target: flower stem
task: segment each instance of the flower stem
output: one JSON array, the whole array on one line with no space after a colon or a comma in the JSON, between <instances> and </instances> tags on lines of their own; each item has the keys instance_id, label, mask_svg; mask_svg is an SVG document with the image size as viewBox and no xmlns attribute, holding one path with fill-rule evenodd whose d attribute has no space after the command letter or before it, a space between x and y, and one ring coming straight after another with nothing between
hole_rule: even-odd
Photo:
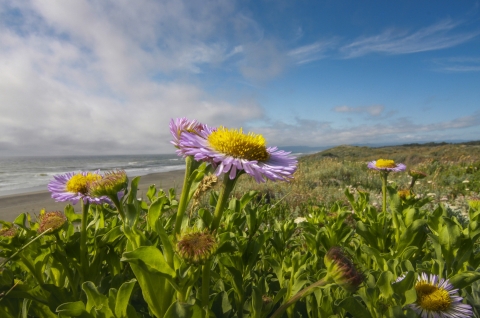
<instances>
[{"instance_id":1,"label":"flower stem","mask_svg":"<svg viewBox=\"0 0 480 318\"><path fill-rule=\"evenodd\" d=\"M188 199L191 185L193 180L190 180L190 175L191 175L194 162L195 162L192 156L186 156L186 167L184 179L183 186L179 203L177 211L176 221L174 231L175 236L180 234L182 224L184 216L188 203Z\"/></svg>"},{"instance_id":2,"label":"flower stem","mask_svg":"<svg viewBox=\"0 0 480 318\"><path fill-rule=\"evenodd\" d=\"M228 173L225 173L223 182L218 199L210 229L212 233L218 229L229 196L234 187L239 175L238 173L234 179L230 179ZM211 260L207 260L203 266L202 271L202 286L201 299L203 308L207 308L209 304L209 292L210 284L211 264Z\"/></svg>"},{"instance_id":3,"label":"flower stem","mask_svg":"<svg viewBox=\"0 0 480 318\"><path fill-rule=\"evenodd\" d=\"M329 279L326 277L322 279L305 288L300 291L281 306L276 310L270 318L272 318L281 317L285 310L292 305L302 298L306 296L312 292L315 288L320 287L324 285L329 282Z\"/></svg>"},{"instance_id":4,"label":"flower stem","mask_svg":"<svg viewBox=\"0 0 480 318\"><path fill-rule=\"evenodd\" d=\"M382 196L383 194L382 209L383 213L386 214L386 207L387 189L387 182L388 172L383 172L382 170L381 174L382 182Z\"/></svg>"},{"instance_id":5,"label":"flower stem","mask_svg":"<svg viewBox=\"0 0 480 318\"><path fill-rule=\"evenodd\" d=\"M229 174L225 173L222 188L220 192L213 218L212 223L210 227L211 233L217 230L220 224L221 219L225 208L226 203L230 194L234 187L237 179L238 179L238 174L234 179L230 179Z\"/></svg>"},{"instance_id":6,"label":"flower stem","mask_svg":"<svg viewBox=\"0 0 480 318\"><path fill-rule=\"evenodd\" d=\"M80 260L81 266L83 273L85 276L88 270L88 262L87 251L88 253L87 244L87 224L88 218L89 202L84 202L84 200L81 200L82 211L81 228L80 235L81 233L80 242Z\"/></svg>"}]
</instances>

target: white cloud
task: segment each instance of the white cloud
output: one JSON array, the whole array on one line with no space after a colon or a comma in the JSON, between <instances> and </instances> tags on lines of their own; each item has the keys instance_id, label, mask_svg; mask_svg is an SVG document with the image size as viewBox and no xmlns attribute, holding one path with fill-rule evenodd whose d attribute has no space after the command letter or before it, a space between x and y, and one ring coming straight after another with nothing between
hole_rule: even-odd
<instances>
[{"instance_id":1,"label":"white cloud","mask_svg":"<svg viewBox=\"0 0 480 318\"><path fill-rule=\"evenodd\" d=\"M362 37L344 46L340 49L343 53L345 58L352 58L362 56L371 53L404 54L442 49L455 46L465 42L479 35L480 31L470 32L453 32L461 24L450 20L445 20L430 26L426 27L414 32L408 32L391 29L377 35L366 37Z\"/></svg>"},{"instance_id":2,"label":"white cloud","mask_svg":"<svg viewBox=\"0 0 480 318\"><path fill-rule=\"evenodd\" d=\"M142 152L147 153L174 152L169 142L168 122L170 118L186 116L214 125L242 125L249 120L262 118L264 111L254 99L233 102L212 96L200 85L183 76L168 76L173 73L202 73L204 65L214 65L243 52L242 46L212 40L213 36L225 23L224 19L234 14L232 5L222 1L205 1L200 4L186 4L179 1L157 2L144 1L131 4L124 1L101 2L79 1L51 3L43 1L8 3L21 12L21 21L16 25L0 22L0 64L2 68L0 75L0 114L0 154L50 154L125 153ZM152 80L156 75L161 78Z\"/></svg>"},{"instance_id":3,"label":"white cloud","mask_svg":"<svg viewBox=\"0 0 480 318\"><path fill-rule=\"evenodd\" d=\"M343 113L367 113L372 116L378 116L382 114L385 108L383 105L379 105L363 106L354 107L343 105L345 106L337 106L332 109L336 112Z\"/></svg>"},{"instance_id":4,"label":"white cloud","mask_svg":"<svg viewBox=\"0 0 480 318\"><path fill-rule=\"evenodd\" d=\"M451 72L480 72L480 57L451 57L449 58L442 58L434 59L433 62L436 66L436 70Z\"/></svg>"}]
</instances>

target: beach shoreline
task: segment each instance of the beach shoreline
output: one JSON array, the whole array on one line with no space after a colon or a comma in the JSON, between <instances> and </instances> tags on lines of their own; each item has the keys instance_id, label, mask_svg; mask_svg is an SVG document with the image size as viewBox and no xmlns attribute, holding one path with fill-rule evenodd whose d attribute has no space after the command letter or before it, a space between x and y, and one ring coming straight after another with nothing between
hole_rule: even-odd
<instances>
[{"instance_id":1,"label":"beach shoreline","mask_svg":"<svg viewBox=\"0 0 480 318\"><path fill-rule=\"evenodd\" d=\"M62 211L69 202L55 202L45 185L45 190L32 192L6 195L0 196L0 220L11 222L22 213L28 213L33 217L39 213L42 208L48 211ZM165 172L154 173L141 176L138 188L138 197L145 198L146 192L153 183L157 189L162 189L166 191L172 187L179 193L182 187L185 170L182 170L176 170ZM78 202L73 208L79 213L80 205Z\"/></svg>"}]
</instances>

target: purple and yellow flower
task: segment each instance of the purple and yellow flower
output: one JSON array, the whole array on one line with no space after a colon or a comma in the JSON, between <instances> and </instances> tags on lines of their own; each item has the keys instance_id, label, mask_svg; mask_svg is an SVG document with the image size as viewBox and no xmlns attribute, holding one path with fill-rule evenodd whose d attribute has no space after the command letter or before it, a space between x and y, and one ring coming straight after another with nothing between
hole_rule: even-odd
<instances>
[{"instance_id":1,"label":"purple and yellow flower","mask_svg":"<svg viewBox=\"0 0 480 318\"><path fill-rule=\"evenodd\" d=\"M436 317L446 318L465 317L473 317L472 309L470 305L462 303L463 298L458 295L458 289L454 289L454 286L450 283L448 279L440 279L437 275L422 273L418 278L415 287L417 295L417 299L415 303L408 305L408 306L423 318Z\"/></svg>"},{"instance_id":2,"label":"purple and yellow flower","mask_svg":"<svg viewBox=\"0 0 480 318\"><path fill-rule=\"evenodd\" d=\"M51 229L52 233L56 231L60 230L67 221L66 217L63 213L58 211L53 211L55 212L50 212L42 213L39 217L39 226L38 233L42 233L49 229Z\"/></svg>"},{"instance_id":3,"label":"purple and yellow flower","mask_svg":"<svg viewBox=\"0 0 480 318\"><path fill-rule=\"evenodd\" d=\"M367 168L373 169L379 171L394 172L398 172L405 171L407 166L401 163L395 163L394 160L384 159L377 159L379 160L369 162L367 166L369 167Z\"/></svg>"},{"instance_id":4,"label":"purple and yellow flower","mask_svg":"<svg viewBox=\"0 0 480 318\"><path fill-rule=\"evenodd\" d=\"M176 151L179 156L185 156L182 150L180 143L180 139L183 132L187 132L195 134L199 133L207 128L207 126L201 123L196 120L190 120L184 117L181 118L171 119L169 125L171 134L173 138L171 142L178 150Z\"/></svg>"},{"instance_id":5,"label":"purple and yellow flower","mask_svg":"<svg viewBox=\"0 0 480 318\"><path fill-rule=\"evenodd\" d=\"M234 179L238 173L243 171L252 176L259 183L264 182L268 179L274 181L282 180L286 181L290 179L297 168L297 161L295 157L284 151L279 150L275 147L267 147L265 139L262 135L251 133L245 134L242 129L228 129L224 127L220 127L216 129L205 126L203 130L193 133L187 132L182 133L180 139L180 147L186 156L193 156L196 161L206 161L211 163L216 169L216 175L218 176L222 174L229 173L230 179Z\"/></svg>"},{"instance_id":6,"label":"purple and yellow flower","mask_svg":"<svg viewBox=\"0 0 480 318\"><path fill-rule=\"evenodd\" d=\"M80 200L84 200L84 202L96 203L98 204L106 202L110 202L108 198L103 196L104 197L95 198L90 196L88 191L87 184L91 182L96 181L102 178L98 171L93 172L78 172L80 173L71 172L61 175L54 176L54 179L49 182L48 189L52 194L52 198L56 200L56 202L64 202L69 201L73 204L75 204Z\"/></svg>"}]
</instances>

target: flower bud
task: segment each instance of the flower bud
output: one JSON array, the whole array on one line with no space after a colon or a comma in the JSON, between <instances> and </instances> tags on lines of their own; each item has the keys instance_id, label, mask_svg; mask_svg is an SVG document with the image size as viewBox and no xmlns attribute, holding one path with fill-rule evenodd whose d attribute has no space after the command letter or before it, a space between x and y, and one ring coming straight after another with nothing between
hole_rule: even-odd
<instances>
[{"instance_id":1,"label":"flower bud","mask_svg":"<svg viewBox=\"0 0 480 318\"><path fill-rule=\"evenodd\" d=\"M397 192L400 198L405 201L406 200L408 200L414 197L414 195L410 189L402 189Z\"/></svg>"},{"instance_id":2,"label":"flower bud","mask_svg":"<svg viewBox=\"0 0 480 318\"><path fill-rule=\"evenodd\" d=\"M426 173L416 170L412 170L412 169L408 171L408 173L412 178L419 179L424 179L427 175Z\"/></svg>"},{"instance_id":3,"label":"flower bud","mask_svg":"<svg viewBox=\"0 0 480 318\"><path fill-rule=\"evenodd\" d=\"M124 170L118 170L105 173L101 179L95 180L91 182L87 185L90 195L97 197L106 196L117 196L118 192L123 191L127 188L128 184L128 178Z\"/></svg>"},{"instance_id":4,"label":"flower bud","mask_svg":"<svg viewBox=\"0 0 480 318\"><path fill-rule=\"evenodd\" d=\"M356 269L352 261L351 261L340 247L332 247L327 253L324 258L324 262L327 269L327 276L344 289L349 292L354 292L364 280L364 275Z\"/></svg>"},{"instance_id":5,"label":"flower bud","mask_svg":"<svg viewBox=\"0 0 480 318\"><path fill-rule=\"evenodd\" d=\"M61 212L57 211L53 211L55 212L47 212L40 215L39 220L40 225L38 231L38 233L42 233L49 229L51 229L52 233L60 230L66 222L67 220L66 216Z\"/></svg>"},{"instance_id":6,"label":"flower bud","mask_svg":"<svg viewBox=\"0 0 480 318\"><path fill-rule=\"evenodd\" d=\"M190 232L183 234L179 239L177 243L177 252L183 260L184 259L187 263L199 264L203 264L207 260L213 255L217 248L217 242L215 237L208 230L200 231L195 229Z\"/></svg>"}]
</instances>

